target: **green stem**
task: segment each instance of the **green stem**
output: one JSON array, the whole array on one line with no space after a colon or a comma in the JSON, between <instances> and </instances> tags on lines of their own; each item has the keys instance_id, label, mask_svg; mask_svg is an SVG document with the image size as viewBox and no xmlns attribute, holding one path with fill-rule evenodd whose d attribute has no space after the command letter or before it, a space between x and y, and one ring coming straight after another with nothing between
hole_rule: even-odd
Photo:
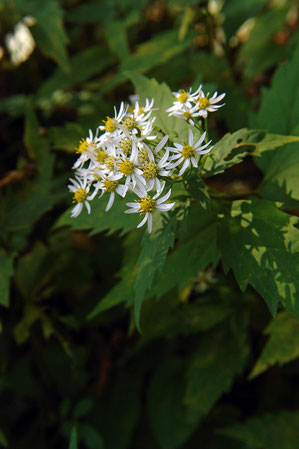
<instances>
[{"instance_id":1,"label":"green stem","mask_svg":"<svg viewBox=\"0 0 299 449\"><path fill-rule=\"evenodd\" d=\"M208 121L206 116L204 119L204 128L206 133L205 142L206 143L208 143L209 138L208 135Z\"/></svg>"}]
</instances>

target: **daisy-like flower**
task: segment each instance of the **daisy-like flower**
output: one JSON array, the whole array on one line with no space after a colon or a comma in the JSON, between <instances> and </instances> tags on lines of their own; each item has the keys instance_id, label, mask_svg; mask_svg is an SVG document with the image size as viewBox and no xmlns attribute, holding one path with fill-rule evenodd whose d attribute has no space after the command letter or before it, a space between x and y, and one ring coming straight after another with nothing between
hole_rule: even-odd
<instances>
[{"instance_id":1,"label":"daisy-like flower","mask_svg":"<svg viewBox=\"0 0 299 449\"><path fill-rule=\"evenodd\" d=\"M196 158L197 155L201 155L210 152L213 147L207 148L211 142L211 139L207 144L201 145L205 138L207 132L204 132L198 141L194 145L194 138L192 130L190 128L188 139L188 144L183 145L178 143L174 143L175 148L170 147L165 148L175 153L171 159L176 161L169 164L167 168L171 169L183 163L178 175L181 176L192 163L192 166L197 168L198 164Z\"/></svg>"},{"instance_id":2,"label":"daisy-like flower","mask_svg":"<svg viewBox=\"0 0 299 449\"><path fill-rule=\"evenodd\" d=\"M77 203L73 209L72 208L71 217L77 217L81 212L84 204L86 208L89 215L91 210L91 209L88 201L92 200L97 192L96 189L92 195L89 195L90 188L90 184L85 176L83 179L79 178L69 180L73 183L68 186L70 191L74 193L73 197L73 201Z\"/></svg>"},{"instance_id":3,"label":"daisy-like flower","mask_svg":"<svg viewBox=\"0 0 299 449\"><path fill-rule=\"evenodd\" d=\"M108 117L105 118L107 119L103 121L105 124L98 127L99 129L107 132L108 133L113 133L118 129L117 125L121 124L120 123L124 118L127 112L128 107L125 107L124 102L121 102L120 109L118 113L117 114L117 110L114 106L114 111L115 113L114 118Z\"/></svg>"},{"instance_id":4,"label":"daisy-like flower","mask_svg":"<svg viewBox=\"0 0 299 449\"><path fill-rule=\"evenodd\" d=\"M158 199L159 195L161 194L163 189L152 197L147 194L145 189L139 190L135 189L134 192L140 197L139 201L126 203L126 205L131 208L127 210L126 209L125 213L137 213L144 214L144 217L137 227L138 228L142 226L147 222L148 224L148 232L151 233L152 231L152 214L153 210L164 211L168 211L172 209L176 202L171 203L163 204L166 200L167 201L171 194L171 188L167 194L162 197Z\"/></svg>"},{"instance_id":5,"label":"daisy-like flower","mask_svg":"<svg viewBox=\"0 0 299 449\"><path fill-rule=\"evenodd\" d=\"M87 161L92 158L91 157L93 153L99 145L100 138L98 136L98 129L94 137L91 130L89 130L89 135L86 139L82 139L79 144L77 148L75 149L78 154L80 154L79 158L77 160L73 165L73 169L82 168L82 167L86 161Z\"/></svg>"},{"instance_id":6,"label":"daisy-like flower","mask_svg":"<svg viewBox=\"0 0 299 449\"><path fill-rule=\"evenodd\" d=\"M167 109L166 112L174 112L182 109L182 106L186 108L190 108L192 107L192 103L195 103L195 99L196 99L201 89L201 85L192 95L192 89L191 87L187 93L184 89L183 91L183 89L178 92L173 92L173 94L176 98L176 102L175 100L173 106Z\"/></svg>"},{"instance_id":7,"label":"daisy-like flower","mask_svg":"<svg viewBox=\"0 0 299 449\"><path fill-rule=\"evenodd\" d=\"M114 202L115 198L115 193L118 193L121 197L125 197L126 193L127 193L128 187L122 184L119 184L119 180L122 176L123 175L119 175L118 180L116 175L114 178L114 180L112 180L107 177L105 177L100 181L96 184L95 188L98 190L103 190L100 196L101 198L104 193L110 193L110 196L108 202L106 206L105 211L108 211L112 206Z\"/></svg>"},{"instance_id":8,"label":"daisy-like flower","mask_svg":"<svg viewBox=\"0 0 299 449\"><path fill-rule=\"evenodd\" d=\"M168 176L171 171L167 170L169 163L169 150L166 150L164 155L160 160L156 160L153 155L151 151L148 154L149 159L142 169L144 177L146 181L146 188L148 191L152 190L155 184L156 192L161 192L163 188L160 181L159 177L164 176Z\"/></svg>"},{"instance_id":9,"label":"daisy-like flower","mask_svg":"<svg viewBox=\"0 0 299 449\"><path fill-rule=\"evenodd\" d=\"M205 97L205 95L202 89L200 88L199 92L196 98L196 104L198 112L194 113L194 117L201 116L205 118L207 117L208 113L208 112L212 112L216 111L226 103L219 105L216 104L224 98L226 94L225 93L218 95L218 92L215 92L211 98L209 98L209 92Z\"/></svg>"},{"instance_id":10,"label":"daisy-like flower","mask_svg":"<svg viewBox=\"0 0 299 449\"><path fill-rule=\"evenodd\" d=\"M130 158L124 157L120 157L118 161L118 170L116 175L110 177L111 180L118 180L120 175L126 178L125 185L129 188L134 189L137 185L140 187L146 184L146 181L143 176L142 170L138 167L137 163L137 159L136 155L132 151Z\"/></svg>"}]
</instances>

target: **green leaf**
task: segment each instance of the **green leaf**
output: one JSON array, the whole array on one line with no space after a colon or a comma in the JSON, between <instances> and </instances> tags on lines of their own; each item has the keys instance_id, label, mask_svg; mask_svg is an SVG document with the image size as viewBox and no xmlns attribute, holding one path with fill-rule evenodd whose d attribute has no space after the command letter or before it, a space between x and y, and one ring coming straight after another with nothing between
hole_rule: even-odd
<instances>
[{"instance_id":1,"label":"green leaf","mask_svg":"<svg viewBox=\"0 0 299 449\"><path fill-rule=\"evenodd\" d=\"M36 293L40 287L40 284L44 282L44 278L47 272L43 272L42 264L43 264L45 257L48 253L47 248L40 242L36 242L33 249L18 260L16 271L16 282L19 289L24 297L28 299L36 297Z\"/></svg>"},{"instance_id":2,"label":"green leaf","mask_svg":"<svg viewBox=\"0 0 299 449\"><path fill-rule=\"evenodd\" d=\"M259 375L265 371L271 366L278 363L281 366L299 357L299 320L287 312L286 311L279 313L276 317L265 330L265 334L270 336L265 346L261 355L257 361L250 375L250 379L251 379Z\"/></svg>"},{"instance_id":3,"label":"green leaf","mask_svg":"<svg viewBox=\"0 0 299 449\"><path fill-rule=\"evenodd\" d=\"M90 229L90 235L94 235L101 232L106 231L110 233L121 230L124 233L136 228L138 221L133 214L125 214L124 212L127 208L123 199L116 195L112 208L106 213L105 209L108 199L106 194L101 198L95 198L91 204L91 214L89 215L85 209L81 213L78 217L74 218L71 217L71 210L67 210L58 220L55 224L55 229L64 226L70 226L72 230L86 230Z\"/></svg>"},{"instance_id":4,"label":"green leaf","mask_svg":"<svg viewBox=\"0 0 299 449\"><path fill-rule=\"evenodd\" d=\"M54 155L51 154L49 144L46 138L40 136L40 128L31 102L29 100L26 106L24 142L30 155L35 161L37 171L33 180L23 183L22 190L15 196L11 200L10 207L4 218L4 224L10 231L14 231L22 229L28 230L33 223L40 218L41 215L48 211L61 196L61 194L56 194L52 193L51 179L53 170L54 160Z\"/></svg>"},{"instance_id":5,"label":"green leaf","mask_svg":"<svg viewBox=\"0 0 299 449\"><path fill-rule=\"evenodd\" d=\"M299 136L298 118L299 116L299 89L298 85L299 69L299 45L298 45L292 60L280 67L275 73L271 88L263 90L263 96L261 108L251 121L252 125L269 129L269 131L285 134L291 134ZM269 199L285 201L288 196L299 200L299 150L298 152L299 144L287 145L279 150L268 154L264 154L255 161L265 174L265 177L260 188L263 195Z\"/></svg>"},{"instance_id":6,"label":"green leaf","mask_svg":"<svg viewBox=\"0 0 299 449\"><path fill-rule=\"evenodd\" d=\"M143 341L147 342L147 340L167 337L172 338L178 335L188 335L206 331L223 321L233 312L233 306L227 298L217 291L217 296L213 293L209 296L203 298L199 297L191 302L183 302L177 297L170 292L159 301L145 301L143 308L143 314L142 329L144 334Z\"/></svg>"},{"instance_id":7,"label":"green leaf","mask_svg":"<svg viewBox=\"0 0 299 449\"><path fill-rule=\"evenodd\" d=\"M151 289L151 296L161 297L165 293L176 286L184 284L191 281L203 270L210 264L216 264L220 256L217 247L217 219L218 208L216 203L212 203L210 210L203 210L200 206L194 205L190 208L190 212L186 223L186 227L181 234L181 238L175 250L171 253L167 259L162 272L157 275ZM187 263L182 263L182 261L187 261Z\"/></svg>"},{"instance_id":8,"label":"green leaf","mask_svg":"<svg viewBox=\"0 0 299 449\"><path fill-rule=\"evenodd\" d=\"M87 3L80 4L75 8L70 9L66 18L69 22L80 23L107 22L106 21L112 20L115 14L115 10L116 6L111 0L101 0L101 2L94 0ZM105 14L102 12L105 11Z\"/></svg>"},{"instance_id":9,"label":"green leaf","mask_svg":"<svg viewBox=\"0 0 299 449\"><path fill-rule=\"evenodd\" d=\"M251 448L264 449L293 449L298 446L299 436L299 411L290 412L286 411L282 411L274 414L269 414L256 418L252 418L244 422L245 423L236 424L228 428L219 430L218 432L246 443L247 446Z\"/></svg>"},{"instance_id":10,"label":"green leaf","mask_svg":"<svg viewBox=\"0 0 299 449\"><path fill-rule=\"evenodd\" d=\"M116 55L120 61L125 61L129 56L129 51L127 38L126 31L123 21L112 21L108 22L105 28L106 36L108 43L110 49L112 53Z\"/></svg>"},{"instance_id":11,"label":"green leaf","mask_svg":"<svg viewBox=\"0 0 299 449\"><path fill-rule=\"evenodd\" d=\"M192 359L187 372L187 386L185 399L185 403L188 407L188 413L199 421L209 412L221 395L229 390L236 375L242 371L248 356L248 347L244 333L244 329L240 326L239 333L235 336L230 332L221 330L207 335L203 338Z\"/></svg>"},{"instance_id":12,"label":"green leaf","mask_svg":"<svg viewBox=\"0 0 299 449\"><path fill-rule=\"evenodd\" d=\"M89 449L104 449L104 443L101 436L99 434L94 428L87 424L79 424L78 426L78 430L81 438L84 443L87 447Z\"/></svg>"},{"instance_id":13,"label":"green leaf","mask_svg":"<svg viewBox=\"0 0 299 449\"><path fill-rule=\"evenodd\" d=\"M203 180L195 176L193 176L186 180L186 189L191 195L191 196L197 200L203 209L207 209L209 207L210 203L210 198L207 185L203 182Z\"/></svg>"},{"instance_id":14,"label":"green leaf","mask_svg":"<svg viewBox=\"0 0 299 449\"><path fill-rule=\"evenodd\" d=\"M9 306L9 293L10 279L13 274L13 265L14 255L8 255L5 251L1 249L0 252L0 305L7 307Z\"/></svg>"},{"instance_id":15,"label":"green leaf","mask_svg":"<svg viewBox=\"0 0 299 449\"><path fill-rule=\"evenodd\" d=\"M116 378L108 395L101 399L101 405L97 411L97 426L104 441L104 447L108 449L125 449L132 446L131 441L136 428L140 412L140 400L138 388L139 383L122 371L122 375L120 375Z\"/></svg>"},{"instance_id":16,"label":"green leaf","mask_svg":"<svg viewBox=\"0 0 299 449\"><path fill-rule=\"evenodd\" d=\"M184 365L181 359L173 358L159 366L153 377L148 390L148 410L150 422L153 432L160 445L164 449L175 449L181 446L193 432L197 425L197 421L192 420L188 415L186 406L183 401L185 392L186 385Z\"/></svg>"},{"instance_id":17,"label":"green leaf","mask_svg":"<svg viewBox=\"0 0 299 449\"><path fill-rule=\"evenodd\" d=\"M299 267L299 230L294 226L298 223L298 219L280 211L273 203L261 200L253 200L251 201L235 201L229 206L225 215L219 215L218 244L223 256L223 263L227 268L231 267L242 290L250 283L264 298L273 315L275 316L279 300L299 318L299 305L298 301L299 283L298 271Z\"/></svg>"},{"instance_id":18,"label":"green leaf","mask_svg":"<svg viewBox=\"0 0 299 449\"><path fill-rule=\"evenodd\" d=\"M226 134L221 140L216 143L211 152L204 156L202 160L202 172L205 177L218 174L230 167L241 162L246 156L251 155L259 156L265 152L270 151L287 143L295 142L299 141L299 138L295 136L285 136L273 134L267 134L266 132L259 130L253 130L241 129L231 134Z\"/></svg>"},{"instance_id":19,"label":"green leaf","mask_svg":"<svg viewBox=\"0 0 299 449\"><path fill-rule=\"evenodd\" d=\"M150 234L146 233L143 240L141 252L137 262L138 270L134 288L135 286L135 305L134 309L137 328L140 330L140 315L141 307L146 291L150 289L151 287L154 276L157 272L161 271L164 265L167 254L169 250L173 245L176 233L180 222L183 218L184 213L178 214L178 210L174 210L166 216L161 214L159 216L159 223L156 218L156 224L154 221L153 232ZM181 207L179 212L182 212Z\"/></svg>"},{"instance_id":20,"label":"green leaf","mask_svg":"<svg viewBox=\"0 0 299 449\"><path fill-rule=\"evenodd\" d=\"M49 56L60 65L62 69L66 72L70 71L68 56L66 50L66 46L68 39L63 24L63 11L59 4L56 0L45 0L41 8L40 0L15 0L16 6L22 10L26 14L34 17L37 22L35 26L32 30L34 37L44 53Z\"/></svg>"},{"instance_id":21,"label":"green leaf","mask_svg":"<svg viewBox=\"0 0 299 449\"><path fill-rule=\"evenodd\" d=\"M121 68L122 72L130 71L145 72L161 64L166 62L184 51L192 44L192 37L190 32L183 41L179 41L177 32L176 30L165 31L155 35L152 39L139 45L137 51L129 57L126 61L122 63Z\"/></svg>"},{"instance_id":22,"label":"green leaf","mask_svg":"<svg viewBox=\"0 0 299 449\"><path fill-rule=\"evenodd\" d=\"M76 427L73 427L71 431L71 433L69 445L69 449L78 449L77 432Z\"/></svg>"},{"instance_id":23,"label":"green leaf","mask_svg":"<svg viewBox=\"0 0 299 449\"><path fill-rule=\"evenodd\" d=\"M78 85L104 70L111 62L111 57L106 48L96 45L80 52L73 56L70 61L70 73L66 73L59 68L56 69L53 75L44 82L41 88L37 93L37 98L39 101L45 97L47 97L57 90L70 89Z\"/></svg>"},{"instance_id":24,"label":"green leaf","mask_svg":"<svg viewBox=\"0 0 299 449\"><path fill-rule=\"evenodd\" d=\"M48 129L48 136L53 148L59 150L64 150L71 153L75 154L75 148L78 147L80 140L81 140L85 130L80 124L71 122L66 122L65 126L56 127L52 127Z\"/></svg>"}]
</instances>

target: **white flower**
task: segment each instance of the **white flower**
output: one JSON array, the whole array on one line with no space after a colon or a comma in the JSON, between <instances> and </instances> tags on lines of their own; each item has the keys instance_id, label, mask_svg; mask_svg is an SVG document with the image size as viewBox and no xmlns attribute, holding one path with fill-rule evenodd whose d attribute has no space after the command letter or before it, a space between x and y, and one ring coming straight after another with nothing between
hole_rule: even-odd
<instances>
[{"instance_id":1,"label":"white flower","mask_svg":"<svg viewBox=\"0 0 299 449\"><path fill-rule=\"evenodd\" d=\"M219 93L215 92L214 94L210 99L208 93L206 97L202 89L200 89L200 90L197 97L196 98L196 103L198 111L194 113L194 117L201 116L205 118L207 117L208 113L208 112L212 112L216 111L226 103L224 103L220 105L215 104L217 103L223 99L226 94L224 93L218 96L216 95Z\"/></svg>"},{"instance_id":2,"label":"white flower","mask_svg":"<svg viewBox=\"0 0 299 449\"><path fill-rule=\"evenodd\" d=\"M111 180L115 180L119 179L119 174L121 174L121 177L126 176L125 185L129 188L135 189L136 184L140 187L146 184L146 180L143 177L142 170L138 167L137 163L137 159L136 155L132 152L130 158L125 157L121 157L118 161L118 170L116 175L110 177Z\"/></svg>"},{"instance_id":3,"label":"white flower","mask_svg":"<svg viewBox=\"0 0 299 449\"><path fill-rule=\"evenodd\" d=\"M127 193L128 187L119 183L115 178L114 176L114 180L108 179L110 178L105 177L100 181L95 186L97 190L102 190L101 196L105 193L110 193L110 196L108 202L106 206L105 211L108 211L112 206L114 202L115 196L115 192L117 192L120 196L125 197L126 193Z\"/></svg>"},{"instance_id":4,"label":"white flower","mask_svg":"<svg viewBox=\"0 0 299 449\"><path fill-rule=\"evenodd\" d=\"M188 108L192 108L192 103L195 103L195 100L197 96L201 89L201 85L192 95L192 89L191 87L187 93L184 89L183 91L183 89L178 92L173 92L173 94L176 98L178 100L174 102L174 106L173 106L165 111L170 112L177 110L181 110L180 109L182 105Z\"/></svg>"},{"instance_id":5,"label":"white flower","mask_svg":"<svg viewBox=\"0 0 299 449\"><path fill-rule=\"evenodd\" d=\"M211 151L212 147L206 149L211 142L211 140L206 144L201 146L201 145L205 138L207 132L204 132L198 141L194 144L193 130L189 129L188 144L183 145L178 143L174 143L175 148L171 147L166 148L176 154L171 159L177 161L169 164L168 168L171 169L183 163L178 175L181 176L192 163L192 166L197 168L198 164L195 157L197 155L205 154Z\"/></svg>"},{"instance_id":6,"label":"white flower","mask_svg":"<svg viewBox=\"0 0 299 449\"><path fill-rule=\"evenodd\" d=\"M105 118L107 119L103 121L104 125L99 126L99 129L102 130L106 131L106 133L113 133L118 130L117 125L122 121L125 116L127 112L128 107L124 107L124 102L121 102L120 109L118 113L117 112L116 108L114 106L114 111L115 113L114 118L108 117Z\"/></svg>"},{"instance_id":7,"label":"white flower","mask_svg":"<svg viewBox=\"0 0 299 449\"><path fill-rule=\"evenodd\" d=\"M152 197L146 194L145 190L137 190L133 191L138 195L140 199L136 202L130 202L125 204L132 209L125 210L125 213L137 213L144 214L144 217L137 227L138 228L142 226L148 221L148 232L151 233L152 229L152 214L153 210L164 211L168 211L172 209L176 202L165 204L161 204L167 201L171 194L171 188L168 193L159 199L156 198L161 194L163 189Z\"/></svg>"},{"instance_id":8,"label":"white flower","mask_svg":"<svg viewBox=\"0 0 299 449\"><path fill-rule=\"evenodd\" d=\"M148 150L148 155L149 159L142 169L146 182L146 189L149 191L153 189L154 185L156 186L156 191L161 193L162 189L161 183L159 177L164 176L168 176L171 171L167 170L169 163L168 157L169 159L169 150L166 150L164 156L159 160L155 160L152 152ZM164 146L166 142L165 140Z\"/></svg>"},{"instance_id":9,"label":"white flower","mask_svg":"<svg viewBox=\"0 0 299 449\"><path fill-rule=\"evenodd\" d=\"M93 134L91 130L89 130L89 137L86 138L81 140L78 147L76 148L76 152L80 154L80 156L74 164L72 169L82 168L82 167L87 160L92 159L93 153L97 148L99 146L100 138L98 138L98 129L94 137L93 138Z\"/></svg>"},{"instance_id":10,"label":"white flower","mask_svg":"<svg viewBox=\"0 0 299 449\"><path fill-rule=\"evenodd\" d=\"M15 66L17 66L28 59L35 47L35 42L31 33L26 23L26 20L20 20L16 25L13 33L8 33L5 38L6 45L10 53L12 62Z\"/></svg>"},{"instance_id":11,"label":"white flower","mask_svg":"<svg viewBox=\"0 0 299 449\"><path fill-rule=\"evenodd\" d=\"M69 190L74 193L73 198L74 202L77 202L71 213L71 217L77 217L81 212L83 208L83 203L87 210L88 214L90 214L91 209L88 201L92 200L97 192L96 189L92 195L88 195L90 190L90 186L91 184L87 182L87 178L86 177L82 179L78 178L69 180L74 184L68 186Z\"/></svg>"}]
</instances>

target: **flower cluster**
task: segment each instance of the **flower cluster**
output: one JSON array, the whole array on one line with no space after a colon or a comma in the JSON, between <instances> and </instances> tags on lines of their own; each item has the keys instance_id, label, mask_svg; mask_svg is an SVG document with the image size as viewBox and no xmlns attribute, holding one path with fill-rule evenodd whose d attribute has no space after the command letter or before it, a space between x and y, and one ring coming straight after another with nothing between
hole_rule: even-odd
<instances>
[{"instance_id":1,"label":"flower cluster","mask_svg":"<svg viewBox=\"0 0 299 449\"><path fill-rule=\"evenodd\" d=\"M70 179L69 189L73 194L73 201L76 203L72 210L71 217L77 217L85 206L88 213L92 212L90 202L96 197L107 196L106 212L112 207L117 194L124 198L129 191L136 195L136 201L126 203L129 208L125 213L138 213L142 215L142 220L137 227L143 226L147 221L148 231L152 232L152 214L154 210L163 211L169 211L174 207L175 202L166 203L171 195L171 188L166 192L165 187L168 182L178 180L185 173L188 168L197 167L201 155L209 152L212 148L206 137L206 132L202 133L200 139L195 143L192 128L189 129L188 143L173 143L173 146L167 146L168 135L155 134L153 110L154 100L146 100L145 106L141 107L138 99L133 106L126 105L122 102L119 109L114 108L114 116L106 118L97 129L94 135L90 129L88 138L82 140L76 150L79 156L73 167L75 171L74 179ZM193 94L185 92L184 104L178 96L178 102L190 108L201 92L201 88Z\"/></svg>"},{"instance_id":2,"label":"flower cluster","mask_svg":"<svg viewBox=\"0 0 299 449\"><path fill-rule=\"evenodd\" d=\"M174 105L166 110L169 114L188 121L192 125L194 125L194 119L198 117L206 118L209 112L213 112L217 110L225 104L218 105L217 103L221 101L224 97L225 93L219 95L216 91L210 99L209 94L205 95L201 85L193 94L191 87L188 91L182 90L178 92L172 92L176 99L173 104Z\"/></svg>"}]
</instances>

